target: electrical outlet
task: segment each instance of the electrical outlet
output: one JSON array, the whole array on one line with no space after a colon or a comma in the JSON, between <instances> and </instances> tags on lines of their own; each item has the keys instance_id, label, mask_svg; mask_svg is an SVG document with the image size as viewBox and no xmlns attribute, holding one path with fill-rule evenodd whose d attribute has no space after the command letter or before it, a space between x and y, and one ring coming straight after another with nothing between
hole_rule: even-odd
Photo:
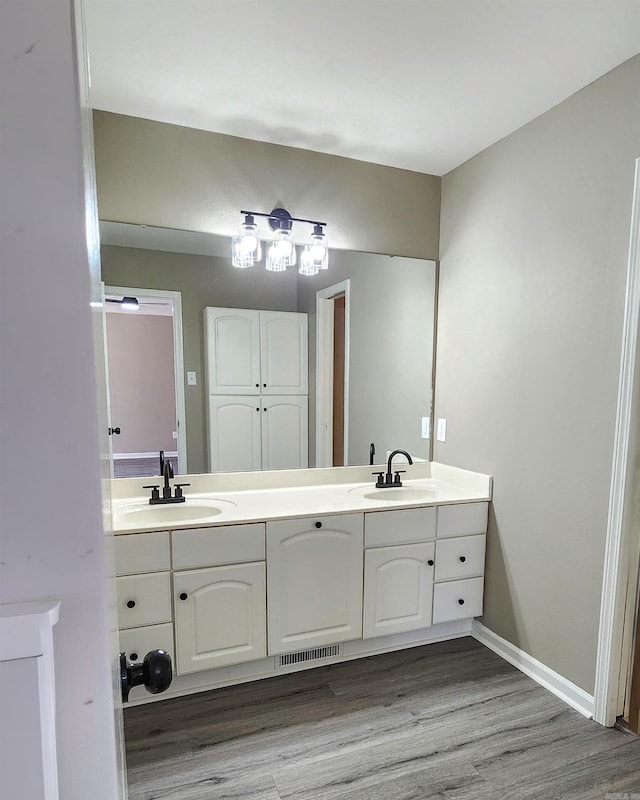
<instances>
[{"instance_id":1,"label":"electrical outlet","mask_svg":"<svg viewBox=\"0 0 640 800\"><path fill-rule=\"evenodd\" d=\"M446 431L447 421L443 418L439 418L437 421L437 441L442 442L446 442Z\"/></svg>"},{"instance_id":2,"label":"electrical outlet","mask_svg":"<svg viewBox=\"0 0 640 800\"><path fill-rule=\"evenodd\" d=\"M193 386L197 385L196 375L196 371L188 371L187 374L187 384Z\"/></svg>"},{"instance_id":3,"label":"electrical outlet","mask_svg":"<svg viewBox=\"0 0 640 800\"><path fill-rule=\"evenodd\" d=\"M422 417L422 431L421 435L423 439L430 439L430 417Z\"/></svg>"}]
</instances>

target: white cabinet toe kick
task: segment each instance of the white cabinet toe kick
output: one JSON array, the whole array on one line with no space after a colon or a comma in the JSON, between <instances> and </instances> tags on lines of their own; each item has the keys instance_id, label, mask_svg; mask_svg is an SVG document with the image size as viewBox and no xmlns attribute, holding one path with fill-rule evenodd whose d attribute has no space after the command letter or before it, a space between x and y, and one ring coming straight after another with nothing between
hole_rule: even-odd
<instances>
[{"instance_id":1,"label":"white cabinet toe kick","mask_svg":"<svg viewBox=\"0 0 640 800\"><path fill-rule=\"evenodd\" d=\"M328 515L211 527L118 535L115 539L120 646L132 663L141 660L149 649L160 647L171 654L176 676L168 693L151 696L138 687L130 696L134 705L317 666L470 634L472 618L482 615L485 548L488 502L471 502L439 506Z\"/></svg>"}]
</instances>

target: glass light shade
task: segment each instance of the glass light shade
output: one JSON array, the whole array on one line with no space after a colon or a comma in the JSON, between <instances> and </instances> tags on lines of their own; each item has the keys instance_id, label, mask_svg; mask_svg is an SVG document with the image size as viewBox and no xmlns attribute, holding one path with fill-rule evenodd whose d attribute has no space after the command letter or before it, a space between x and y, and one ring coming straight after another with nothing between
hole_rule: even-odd
<instances>
[{"instance_id":1,"label":"glass light shade","mask_svg":"<svg viewBox=\"0 0 640 800\"><path fill-rule=\"evenodd\" d=\"M284 271L288 267L296 264L296 249L291 230L279 230L275 240L269 244L267 253L266 264L266 269L272 271Z\"/></svg>"},{"instance_id":2,"label":"glass light shade","mask_svg":"<svg viewBox=\"0 0 640 800\"><path fill-rule=\"evenodd\" d=\"M320 270L328 268L328 256L327 237L324 235L320 226L315 226L313 234L311 238L311 243L305 246L301 258L301 268L303 259L305 262L305 272L300 269L301 274L307 274L311 275ZM315 269L315 272L310 270Z\"/></svg>"},{"instance_id":3,"label":"glass light shade","mask_svg":"<svg viewBox=\"0 0 640 800\"><path fill-rule=\"evenodd\" d=\"M240 230L238 234L232 238L232 263L234 267L241 268L247 268L253 266L261 257L261 245L257 227L253 222L253 217L248 216L245 222L240 226Z\"/></svg>"},{"instance_id":4,"label":"glass light shade","mask_svg":"<svg viewBox=\"0 0 640 800\"><path fill-rule=\"evenodd\" d=\"M304 249L301 254L299 266L299 274L309 276L318 275L319 269L315 263L310 250L310 246L307 245Z\"/></svg>"}]
</instances>

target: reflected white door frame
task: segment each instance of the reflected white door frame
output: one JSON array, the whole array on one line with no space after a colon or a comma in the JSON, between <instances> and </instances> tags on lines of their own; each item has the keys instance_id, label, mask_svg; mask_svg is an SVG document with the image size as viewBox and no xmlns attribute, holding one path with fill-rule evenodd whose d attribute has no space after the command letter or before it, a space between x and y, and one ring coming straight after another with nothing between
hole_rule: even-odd
<instances>
[{"instance_id":1,"label":"reflected white door frame","mask_svg":"<svg viewBox=\"0 0 640 800\"><path fill-rule=\"evenodd\" d=\"M154 297L167 299L171 300L173 307L173 317L174 369L176 401L178 470L179 474L187 474L186 421L184 379L184 364L181 292L175 291L127 287L105 286L105 294L114 295Z\"/></svg>"},{"instance_id":2,"label":"reflected white door frame","mask_svg":"<svg viewBox=\"0 0 640 800\"><path fill-rule=\"evenodd\" d=\"M348 434L350 335L350 279L341 282L320 290L316 293L316 467L333 467L333 375L334 353L334 298L344 296L345 302L344 425L344 465L348 466Z\"/></svg>"}]
</instances>

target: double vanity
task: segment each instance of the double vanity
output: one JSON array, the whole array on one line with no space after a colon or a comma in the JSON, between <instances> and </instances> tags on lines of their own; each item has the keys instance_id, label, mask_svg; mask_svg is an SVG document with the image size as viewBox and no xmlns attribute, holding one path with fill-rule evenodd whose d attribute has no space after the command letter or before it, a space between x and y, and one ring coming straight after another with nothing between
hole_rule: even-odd
<instances>
[{"instance_id":1,"label":"double vanity","mask_svg":"<svg viewBox=\"0 0 640 800\"><path fill-rule=\"evenodd\" d=\"M133 703L199 691L469 634L472 619L482 613L485 542L492 477L423 461L408 467L402 487L376 488L371 466L186 476L185 502L150 505L148 485L163 479L118 479L112 487L120 647L132 663L140 662L148 650L162 648L171 654L176 678L167 692L154 698L139 687L130 694Z\"/></svg>"}]
</instances>

